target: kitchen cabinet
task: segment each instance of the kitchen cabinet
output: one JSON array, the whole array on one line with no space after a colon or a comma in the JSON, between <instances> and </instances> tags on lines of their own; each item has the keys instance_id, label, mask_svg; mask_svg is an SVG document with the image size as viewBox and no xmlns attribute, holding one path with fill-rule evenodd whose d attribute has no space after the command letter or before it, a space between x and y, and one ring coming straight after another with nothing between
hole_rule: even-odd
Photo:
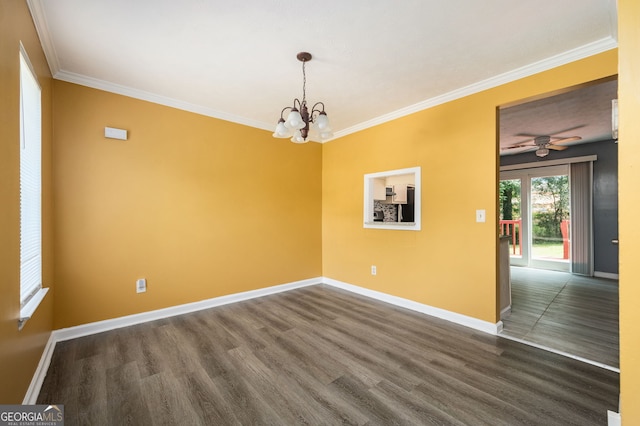
<instances>
[{"instance_id":1,"label":"kitchen cabinet","mask_svg":"<svg viewBox=\"0 0 640 426\"><path fill-rule=\"evenodd\" d=\"M375 178L377 179L373 179L373 198L374 200L385 201L386 199L386 184L385 179L381 178Z\"/></svg>"},{"instance_id":2,"label":"kitchen cabinet","mask_svg":"<svg viewBox=\"0 0 640 426\"><path fill-rule=\"evenodd\" d=\"M407 204L407 184L397 184L392 186L393 190L393 194L391 197L391 204Z\"/></svg>"}]
</instances>

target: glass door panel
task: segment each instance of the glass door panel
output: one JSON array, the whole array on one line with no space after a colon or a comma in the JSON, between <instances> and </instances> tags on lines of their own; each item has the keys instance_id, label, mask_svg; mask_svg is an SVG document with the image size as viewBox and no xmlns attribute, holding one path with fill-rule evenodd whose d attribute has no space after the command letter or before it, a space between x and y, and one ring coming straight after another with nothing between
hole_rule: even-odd
<instances>
[{"instance_id":1,"label":"glass door panel","mask_svg":"<svg viewBox=\"0 0 640 426\"><path fill-rule=\"evenodd\" d=\"M510 265L565 271L570 271L570 218L569 169L567 165L561 165L506 171L502 171L500 176L499 197L500 217L500 235L509 235Z\"/></svg>"},{"instance_id":2,"label":"glass door panel","mask_svg":"<svg viewBox=\"0 0 640 426\"><path fill-rule=\"evenodd\" d=\"M531 231L531 266L561 270L569 270L570 254L570 211L569 178L567 174L530 177L530 189L531 207L530 211Z\"/></svg>"},{"instance_id":3,"label":"glass door panel","mask_svg":"<svg viewBox=\"0 0 640 426\"><path fill-rule=\"evenodd\" d=\"M509 251L511 260L511 264L525 264L526 259L523 255L523 239L522 202L521 190L522 184L522 180L518 178L514 179L501 179L499 189L500 201L499 205L500 209L500 236L509 236Z\"/></svg>"}]
</instances>

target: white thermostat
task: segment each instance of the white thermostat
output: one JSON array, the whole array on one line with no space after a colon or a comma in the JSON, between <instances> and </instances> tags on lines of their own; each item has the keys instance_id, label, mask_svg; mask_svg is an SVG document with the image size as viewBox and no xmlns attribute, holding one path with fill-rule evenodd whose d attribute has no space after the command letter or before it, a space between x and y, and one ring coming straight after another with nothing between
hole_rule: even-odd
<instances>
[{"instance_id":1,"label":"white thermostat","mask_svg":"<svg viewBox=\"0 0 640 426\"><path fill-rule=\"evenodd\" d=\"M104 134L106 138L116 139L123 140L127 140L127 130L108 127L105 127L105 131Z\"/></svg>"}]
</instances>

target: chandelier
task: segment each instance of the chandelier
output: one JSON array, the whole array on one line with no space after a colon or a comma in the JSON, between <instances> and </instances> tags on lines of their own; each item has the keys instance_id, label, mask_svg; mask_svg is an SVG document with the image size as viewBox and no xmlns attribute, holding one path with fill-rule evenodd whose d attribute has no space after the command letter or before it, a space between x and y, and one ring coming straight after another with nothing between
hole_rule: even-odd
<instances>
[{"instance_id":1,"label":"chandelier","mask_svg":"<svg viewBox=\"0 0 640 426\"><path fill-rule=\"evenodd\" d=\"M315 103L309 112L306 100L306 81L305 64L312 59L312 55L307 52L301 52L297 54L297 59L302 62L303 86L303 91L302 102L297 98L294 99L293 106L283 108L273 136L277 138L290 138L293 143L306 143L308 137L325 141L333 136L326 112L324 110L324 103L320 102ZM285 120L284 116L286 110L290 110Z\"/></svg>"}]
</instances>

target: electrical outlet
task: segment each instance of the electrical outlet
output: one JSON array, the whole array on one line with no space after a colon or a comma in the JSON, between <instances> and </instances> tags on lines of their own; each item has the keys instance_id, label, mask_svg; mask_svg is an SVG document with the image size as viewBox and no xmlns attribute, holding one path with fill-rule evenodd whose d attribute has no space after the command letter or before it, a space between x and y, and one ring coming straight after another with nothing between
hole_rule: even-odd
<instances>
[{"instance_id":1,"label":"electrical outlet","mask_svg":"<svg viewBox=\"0 0 640 426\"><path fill-rule=\"evenodd\" d=\"M146 279L138 279L136 282L136 291L137 293L141 293L146 292L147 288L147 286Z\"/></svg>"},{"instance_id":2,"label":"electrical outlet","mask_svg":"<svg viewBox=\"0 0 640 426\"><path fill-rule=\"evenodd\" d=\"M376 275L377 273L377 267L374 265L372 265L371 268L371 275Z\"/></svg>"}]
</instances>

